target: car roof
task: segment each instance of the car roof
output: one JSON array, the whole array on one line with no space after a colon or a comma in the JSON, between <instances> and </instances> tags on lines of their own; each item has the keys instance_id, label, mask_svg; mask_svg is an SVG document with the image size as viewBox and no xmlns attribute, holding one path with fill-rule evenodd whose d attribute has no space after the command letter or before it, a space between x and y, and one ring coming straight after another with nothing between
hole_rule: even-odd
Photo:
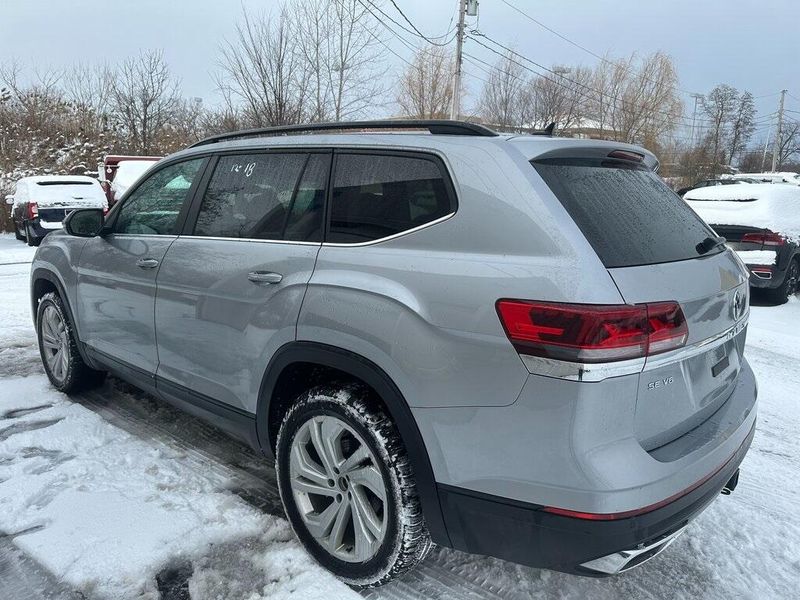
<instances>
[{"instance_id":1,"label":"car roof","mask_svg":"<svg viewBox=\"0 0 800 600\"><path fill-rule=\"evenodd\" d=\"M454 135L409 132L381 133L366 132L362 133L338 133L256 136L204 144L180 151L167 158L179 158L224 151L281 148L321 147L326 148L371 148L415 150L433 150L445 154L455 146L460 148L471 147L478 149L491 145L520 152L528 160L557 149L593 149L626 150L644 155L649 166L659 164L654 155L641 147L625 143L599 140L555 137L540 135L513 134L492 136Z\"/></svg>"}]
</instances>

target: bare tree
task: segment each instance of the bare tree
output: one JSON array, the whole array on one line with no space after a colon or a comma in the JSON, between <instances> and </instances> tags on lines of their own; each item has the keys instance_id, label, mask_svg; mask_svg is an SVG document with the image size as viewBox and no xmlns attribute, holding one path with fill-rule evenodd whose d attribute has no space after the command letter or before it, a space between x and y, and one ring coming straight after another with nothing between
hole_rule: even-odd
<instances>
[{"instance_id":1,"label":"bare tree","mask_svg":"<svg viewBox=\"0 0 800 600\"><path fill-rule=\"evenodd\" d=\"M161 51L147 51L120 64L117 69L116 77L112 85L112 104L114 115L123 129L129 137L131 147L134 151L146 154L152 152L155 137L167 124L174 115L179 106L180 100L177 80L172 76Z\"/></svg>"},{"instance_id":2,"label":"bare tree","mask_svg":"<svg viewBox=\"0 0 800 600\"><path fill-rule=\"evenodd\" d=\"M220 65L222 72L217 78L217 82L225 97L232 102L241 102L248 119L253 126L283 125L300 122L308 113L306 104L310 78L310 67L298 49L288 10L284 6L274 20L264 15L252 18L245 12L242 22L237 26L235 39L224 43L221 49Z\"/></svg>"},{"instance_id":3,"label":"bare tree","mask_svg":"<svg viewBox=\"0 0 800 600\"><path fill-rule=\"evenodd\" d=\"M800 121L792 120L785 120L782 127L781 138L779 144L778 165L779 172L788 161L792 158L800 155Z\"/></svg>"},{"instance_id":4,"label":"bare tree","mask_svg":"<svg viewBox=\"0 0 800 600\"><path fill-rule=\"evenodd\" d=\"M725 159L723 148L727 145L729 126L736 113L737 107L740 103L739 91L726 84L719 84L705 97L703 104L704 111L710 123L707 133L715 166L724 163Z\"/></svg>"},{"instance_id":5,"label":"bare tree","mask_svg":"<svg viewBox=\"0 0 800 600\"><path fill-rule=\"evenodd\" d=\"M538 76L531 80L527 92L522 101L524 114L529 114L526 120L532 127L543 128L554 122L561 129L568 129L579 123L585 116L585 100L591 77L591 71L584 67L569 68L562 66L554 66L548 74Z\"/></svg>"},{"instance_id":6,"label":"bare tree","mask_svg":"<svg viewBox=\"0 0 800 600\"><path fill-rule=\"evenodd\" d=\"M755 129L755 119L756 111L752 94L746 91L740 95L737 105L731 117L728 147L728 159L732 163L735 156L739 154L745 150L750 140Z\"/></svg>"},{"instance_id":7,"label":"bare tree","mask_svg":"<svg viewBox=\"0 0 800 600\"><path fill-rule=\"evenodd\" d=\"M482 90L479 105L481 115L489 123L507 127L521 127L527 125L523 121L523 113L524 93L528 85L525 71L515 59L513 54L509 52L497 62L492 69Z\"/></svg>"},{"instance_id":8,"label":"bare tree","mask_svg":"<svg viewBox=\"0 0 800 600\"><path fill-rule=\"evenodd\" d=\"M405 70L399 81L397 101L404 115L417 118L447 118L452 98L453 57L450 51L440 46L429 45L417 51L410 64Z\"/></svg>"},{"instance_id":9,"label":"bare tree","mask_svg":"<svg viewBox=\"0 0 800 600\"><path fill-rule=\"evenodd\" d=\"M590 118L597 121L604 136L615 140L653 145L660 139L674 131L683 113L683 105L677 94L677 74L671 59L665 54L658 52L641 59L635 56L619 61L604 60L597 68L589 81L588 89L584 88L585 102L585 111Z\"/></svg>"}]
</instances>

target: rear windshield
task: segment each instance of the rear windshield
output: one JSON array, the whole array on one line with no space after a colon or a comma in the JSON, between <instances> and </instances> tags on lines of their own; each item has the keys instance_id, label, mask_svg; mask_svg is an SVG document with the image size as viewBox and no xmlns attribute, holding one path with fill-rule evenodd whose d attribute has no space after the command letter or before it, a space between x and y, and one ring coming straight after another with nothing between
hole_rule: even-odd
<instances>
[{"instance_id":1,"label":"rear windshield","mask_svg":"<svg viewBox=\"0 0 800 600\"><path fill-rule=\"evenodd\" d=\"M705 239L715 235L683 200L672 191L649 169L621 161L585 159L550 159L531 162L576 223L607 268L635 266L678 261L699 257L697 245Z\"/></svg>"}]
</instances>

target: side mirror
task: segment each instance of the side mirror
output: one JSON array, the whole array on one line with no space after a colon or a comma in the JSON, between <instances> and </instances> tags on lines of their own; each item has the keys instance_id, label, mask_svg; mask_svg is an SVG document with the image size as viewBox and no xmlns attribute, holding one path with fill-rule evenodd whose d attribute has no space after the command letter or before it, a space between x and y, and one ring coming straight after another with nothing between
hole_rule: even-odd
<instances>
[{"instance_id":1,"label":"side mirror","mask_svg":"<svg viewBox=\"0 0 800 600\"><path fill-rule=\"evenodd\" d=\"M11 205L13 205L14 201L14 196L12 195L7 195L6 194L5 199L6 204Z\"/></svg>"},{"instance_id":2,"label":"side mirror","mask_svg":"<svg viewBox=\"0 0 800 600\"><path fill-rule=\"evenodd\" d=\"M104 215L102 209L80 209L71 212L64 220L63 225L66 232L71 235L81 237L94 237L100 234L104 223Z\"/></svg>"}]
</instances>

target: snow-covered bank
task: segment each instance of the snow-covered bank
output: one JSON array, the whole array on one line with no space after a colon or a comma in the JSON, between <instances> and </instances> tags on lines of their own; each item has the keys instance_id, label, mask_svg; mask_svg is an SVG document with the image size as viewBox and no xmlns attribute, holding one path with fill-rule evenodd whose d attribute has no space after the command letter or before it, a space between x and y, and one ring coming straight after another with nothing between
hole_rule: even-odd
<instances>
[{"instance_id":1,"label":"snow-covered bank","mask_svg":"<svg viewBox=\"0 0 800 600\"><path fill-rule=\"evenodd\" d=\"M351 598L358 595L320 569L296 543L278 505L273 469L258 455L206 425L115 380L73 401L51 389L41 372L28 301L29 264L0 264L0 539L0 553L11 546L51 575L58 582L47 598L66 598L62 589L76 590L86 598L158 598L159 579L167 572L178 571L194 599ZM759 379L760 398L758 431L735 494L718 499L669 550L656 559L622 576L605 580L583 579L448 550L437 550L412 574L387 586L363 593L370 598L601 598L790 598L800 578L800 495L794 482L800 469L800 303L796 298L783 307L753 306L746 353ZM4 570L0 554L0 600L29 600L27 595L7 595L24 586L8 584L14 570ZM0 263L17 253L32 252L11 236L0 236Z\"/></svg>"}]
</instances>

